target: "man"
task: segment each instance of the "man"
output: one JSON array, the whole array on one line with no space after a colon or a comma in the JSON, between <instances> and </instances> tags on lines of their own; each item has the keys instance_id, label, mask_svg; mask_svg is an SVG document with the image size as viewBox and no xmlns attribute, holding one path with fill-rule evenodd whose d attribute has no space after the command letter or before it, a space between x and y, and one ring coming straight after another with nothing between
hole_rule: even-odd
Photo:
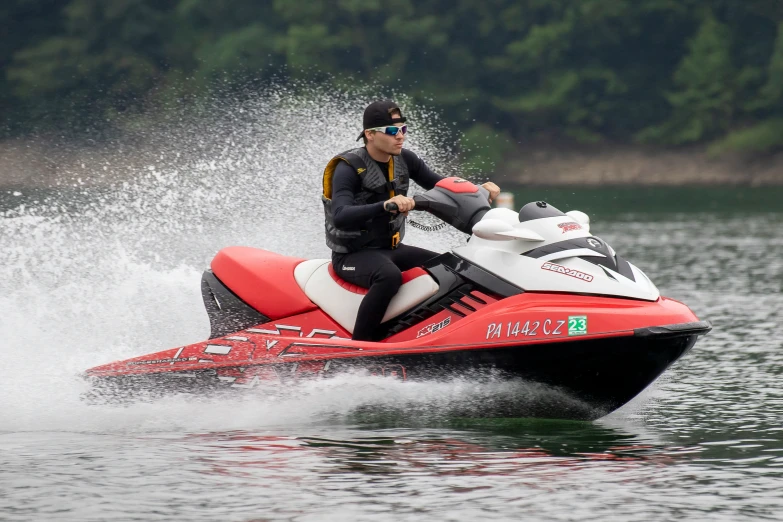
<instances>
[{"instance_id":1,"label":"man","mask_svg":"<svg viewBox=\"0 0 783 522\"><path fill-rule=\"evenodd\" d=\"M407 213L415 207L414 199L406 197L410 179L429 191L442 177L431 171L423 161L410 151L403 149L407 128L401 109L393 101L375 101L367 107L363 116L363 131L357 139L363 139L365 146L344 152L331 160L325 169L323 179L324 191L322 199L325 211L326 243L333 251L332 262L335 272L343 279L358 286L369 289L360 306L353 334L353 340L379 340L378 329L389 303L401 286L401 272L421 265L438 254L422 248L400 244L404 236ZM484 187L490 192L490 202L499 194L499 188L493 183L484 183ZM400 211L391 213L387 206L394 202Z\"/></svg>"}]
</instances>

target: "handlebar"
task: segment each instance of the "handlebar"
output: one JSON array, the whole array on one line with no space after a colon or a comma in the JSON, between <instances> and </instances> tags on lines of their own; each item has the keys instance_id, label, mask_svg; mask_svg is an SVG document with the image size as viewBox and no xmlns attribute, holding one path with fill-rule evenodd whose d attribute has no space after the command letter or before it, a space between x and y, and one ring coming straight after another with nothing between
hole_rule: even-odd
<instances>
[{"instance_id":1,"label":"handlebar","mask_svg":"<svg viewBox=\"0 0 783 522\"><path fill-rule=\"evenodd\" d=\"M465 180L446 178L447 181L440 182L433 188L424 193L413 196L415 204L413 210L420 211L426 211L456 229L467 234L471 234L473 226L489 211L491 207L488 201L489 191L484 187L471 184L461 185ZM389 203L384 206L385 211L391 213L399 213L399 206L394 203ZM399 217L391 217L391 219L399 219Z\"/></svg>"},{"instance_id":2,"label":"handlebar","mask_svg":"<svg viewBox=\"0 0 783 522\"><path fill-rule=\"evenodd\" d=\"M423 198L418 196L414 196L415 207L411 210L422 211L429 209L429 201ZM387 203L384 207L387 212L399 212L399 206L395 203Z\"/></svg>"}]
</instances>

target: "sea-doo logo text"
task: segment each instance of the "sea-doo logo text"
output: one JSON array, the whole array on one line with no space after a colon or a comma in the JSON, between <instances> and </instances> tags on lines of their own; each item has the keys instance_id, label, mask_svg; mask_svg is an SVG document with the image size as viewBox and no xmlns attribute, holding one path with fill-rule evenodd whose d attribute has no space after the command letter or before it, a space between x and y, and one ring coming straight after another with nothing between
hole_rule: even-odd
<instances>
[{"instance_id":1,"label":"sea-doo logo text","mask_svg":"<svg viewBox=\"0 0 783 522\"><path fill-rule=\"evenodd\" d=\"M451 320L451 315L446 318L438 323L432 324L425 327L418 331L417 338L436 332L444 328L449 325Z\"/></svg>"},{"instance_id":2,"label":"sea-doo logo text","mask_svg":"<svg viewBox=\"0 0 783 522\"><path fill-rule=\"evenodd\" d=\"M347 271L355 271L355 267L350 267L343 265L342 268L342 270Z\"/></svg>"},{"instance_id":3,"label":"sea-doo logo text","mask_svg":"<svg viewBox=\"0 0 783 522\"><path fill-rule=\"evenodd\" d=\"M565 267L551 262L545 262L541 267L542 269L547 270L566 275L582 280L586 282L591 282L594 278L592 275Z\"/></svg>"},{"instance_id":4,"label":"sea-doo logo text","mask_svg":"<svg viewBox=\"0 0 783 522\"><path fill-rule=\"evenodd\" d=\"M567 223L562 223L558 224L558 227L562 229L564 234L565 233L576 230L580 230L583 228L578 223L574 222L565 222Z\"/></svg>"},{"instance_id":5,"label":"sea-doo logo text","mask_svg":"<svg viewBox=\"0 0 783 522\"><path fill-rule=\"evenodd\" d=\"M152 360L132 361L125 364L129 365L147 365L160 364L180 362L186 362L195 361L199 358L191 356L192 357L178 358L168 358Z\"/></svg>"}]
</instances>

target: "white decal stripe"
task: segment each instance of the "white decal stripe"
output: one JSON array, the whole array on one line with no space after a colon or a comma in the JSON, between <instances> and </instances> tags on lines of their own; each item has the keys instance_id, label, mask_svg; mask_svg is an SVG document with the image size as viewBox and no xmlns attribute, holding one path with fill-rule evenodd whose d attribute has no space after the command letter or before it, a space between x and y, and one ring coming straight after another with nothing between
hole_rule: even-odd
<instances>
[{"instance_id":1,"label":"white decal stripe","mask_svg":"<svg viewBox=\"0 0 783 522\"><path fill-rule=\"evenodd\" d=\"M278 329L279 330L285 330L293 332L298 332L300 338L302 335L302 331L301 327L295 326L281 325L275 324L275 325Z\"/></svg>"},{"instance_id":2,"label":"white decal stripe","mask_svg":"<svg viewBox=\"0 0 783 522\"><path fill-rule=\"evenodd\" d=\"M280 334L279 330L275 330L259 329L252 328L245 330L248 332L261 334L276 335L280 335Z\"/></svg>"},{"instance_id":3,"label":"white decal stripe","mask_svg":"<svg viewBox=\"0 0 783 522\"><path fill-rule=\"evenodd\" d=\"M173 359L178 359L180 355L184 349L184 347L180 347L174 356ZM172 361L169 365L173 365L175 362L176 361Z\"/></svg>"},{"instance_id":4,"label":"white decal stripe","mask_svg":"<svg viewBox=\"0 0 783 522\"><path fill-rule=\"evenodd\" d=\"M317 329L313 329L306 337L311 338L319 334L327 336L332 336L336 334L336 331L330 330Z\"/></svg>"},{"instance_id":5,"label":"white decal stripe","mask_svg":"<svg viewBox=\"0 0 783 522\"><path fill-rule=\"evenodd\" d=\"M222 355L226 355L230 353L232 346L212 344L208 344L203 353L207 354Z\"/></svg>"},{"instance_id":6,"label":"white decal stripe","mask_svg":"<svg viewBox=\"0 0 783 522\"><path fill-rule=\"evenodd\" d=\"M584 256L601 257L606 257L605 255L589 249L583 248L581 249L574 249L566 250L549 254L537 259L541 261L548 261L561 259L571 257L580 257Z\"/></svg>"},{"instance_id":7,"label":"white decal stripe","mask_svg":"<svg viewBox=\"0 0 783 522\"><path fill-rule=\"evenodd\" d=\"M224 337L225 340L246 341L248 341L248 337L236 336L231 336L229 337Z\"/></svg>"}]
</instances>

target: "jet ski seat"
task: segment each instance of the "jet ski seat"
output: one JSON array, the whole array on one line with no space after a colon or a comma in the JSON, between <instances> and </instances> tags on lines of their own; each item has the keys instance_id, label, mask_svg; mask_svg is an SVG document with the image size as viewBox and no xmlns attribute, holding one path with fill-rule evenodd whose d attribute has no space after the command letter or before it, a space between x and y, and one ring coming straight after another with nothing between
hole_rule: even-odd
<instances>
[{"instance_id":1,"label":"jet ski seat","mask_svg":"<svg viewBox=\"0 0 783 522\"><path fill-rule=\"evenodd\" d=\"M301 262L294 270L294 278L309 299L347 331L353 333L359 306L368 290L345 281L337 275L328 259L314 259ZM437 293L439 286L429 274L421 268L415 268L402 273L403 283L399 290L390 303L381 322L388 321L423 302Z\"/></svg>"},{"instance_id":2,"label":"jet ski seat","mask_svg":"<svg viewBox=\"0 0 783 522\"><path fill-rule=\"evenodd\" d=\"M305 260L278 254L257 248L236 246L225 248L218 252L211 264L212 272L222 283L246 303L272 320L303 313L316 309L316 307L300 289L294 277L294 268Z\"/></svg>"}]
</instances>

